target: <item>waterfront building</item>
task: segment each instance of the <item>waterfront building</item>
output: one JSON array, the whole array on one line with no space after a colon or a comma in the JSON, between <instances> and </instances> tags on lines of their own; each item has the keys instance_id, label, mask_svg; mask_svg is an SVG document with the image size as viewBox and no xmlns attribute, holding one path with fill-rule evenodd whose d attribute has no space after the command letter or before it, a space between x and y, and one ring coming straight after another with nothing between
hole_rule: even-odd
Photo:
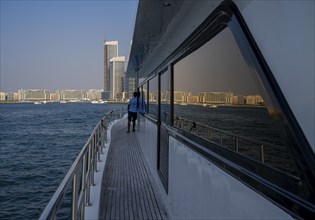
<instances>
[{"instance_id":1,"label":"waterfront building","mask_svg":"<svg viewBox=\"0 0 315 220\"><path fill-rule=\"evenodd\" d=\"M56 92L54 93L50 93L50 100L53 101L60 101L60 94Z\"/></svg>"},{"instance_id":2,"label":"waterfront building","mask_svg":"<svg viewBox=\"0 0 315 220\"><path fill-rule=\"evenodd\" d=\"M199 96L188 96L187 99L187 103L198 103L199 101Z\"/></svg>"},{"instance_id":3,"label":"waterfront building","mask_svg":"<svg viewBox=\"0 0 315 220\"><path fill-rule=\"evenodd\" d=\"M158 98L158 91L153 91L149 92L149 100L152 104L153 103L157 102Z\"/></svg>"},{"instance_id":4,"label":"waterfront building","mask_svg":"<svg viewBox=\"0 0 315 220\"><path fill-rule=\"evenodd\" d=\"M87 99L91 101L94 100L99 100L103 97L101 97L102 90L91 89L87 91Z\"/></svg>"},{"instance_id":5,"label":"waterfront building","mask_svg":"<svg viewBox=\"0 0 315 220\"><path fill-rule=\"evenodd\" d=\"M130 97L129 92L123 92L123 101L125 101L129 100L131 96Z\"/></svg>"},{"instance_id":6,"label":"waterfront building","mask_svg":"<svg viewBox=\"0 0 315 220\"><path fill-rule=\"evenodd\" d=\"M0 101L5 101L6 99L6 93L2 92L0 92Z\"/></svg>"},{"instance_id":7,"label":"waterfront building","mask_svg":"<svg viewBox=\"0 0 315 220\"><path fill-rule=\"evenodd\" d=\"M218 104L231 104L232 102L233 93L229 92L200 92L199 95L199 102L201 103Z\"/></svg>"},{"instance_id":8,"label":"waterfront building","mask_svg":"<svg viewBox=\"0 0 315 220\"><path fill-rule=\"evenodd\" d=\"M263 103L263 100L261 96L257 95L249 95L251 96L246 96L246 104L251 105L259 105Z\"/></svg>"},{"instance_id":9,"label":"waterfront building","mask_svg":"<svg viewBox=\"0 0 315 220\"><path fill-rule=\"evenodd\" d=\"M161 102L163 103L164 102L168 103L170 100L170 91L166 91L168 90L164 91L161 91Z\"/></svg>"},{"instance_id":10,"label":"waterfront building","mask_svg":"<svg viewBox=\"0 0 315 220\"><path fill-rule=\"evenodd\" d=\"M27 89L25 90L22 89L18 90L18 95L17 95L19 100L24 101L36 101L49 100L50 98L50 94L48 90L42 89Z\"/></svg>"},{"instance_id":11,"label":"waterfront building","mask_svg":"<svg viewBox=\"0 0 315 220\"><path fill-rule=\"evenodd\" d=\"M104 92L105 92L103 96L105 98L107 94L108 95L111 90L110 83L111 79L110 78L111 73L110 72L110 60L115 57L118 57L118 41L106 41L105 39L104 44ZM109 96L108 97L109 99Z\"/></svg>"},{"instance_id":12,"label":"waterfront building","mask_svg":"<svg viewBox=\"0 0 315 220\"><path fill-rule=\"evenodd\" d=\"M125 57L123 56L119 57L115 57L110 60L110 98L111 100L115 100L117 99L116 96L117 93L122 93L124 89L124 77L125 61Z\"/></svg>"},{"instance_id":13,"label":"waterfront building","mask_svg":"<svg viewBox=\"0 0 315 220\"><path fill-rule=\"evenodd\" d=\"M192 95L191 92L183 91L174 91L174 102L177 103L187 102L188 98L188 97Z\"/></svg>"},{"instance_id":14,"label":"waterfront building","mask_svg":"<svg viewBox=\"0 0 315 220\"><path fill-rule=\"evenodd\" d=\"M86 100L87 96L87 92L83 90L59 90L60 96L60 100L71 101L75 101Z\"/></svg>"},{"instance_id":15,"label":"waterfront building","mask_svg":"<svg viewBox=\"0 0 315 220\"><path fill-rule=\"evenodd\" d=\"M232 104L239 105L244 105L245 103L246 97L245 97L242 95L236 95L238 96L233 96L232 99Z\"/></svg>"},{"instance_id":16,"label":"waterfront building","mask_svg":"<svg viewBox=\"0 0 315 220\"><path fill-rule=\"evenodd\" d=\"M6 97L7 101L18 101L19 99L19 95L18 94L13 92L9 92L9 94L8 92Z\"/></svg>"}]
</instances>

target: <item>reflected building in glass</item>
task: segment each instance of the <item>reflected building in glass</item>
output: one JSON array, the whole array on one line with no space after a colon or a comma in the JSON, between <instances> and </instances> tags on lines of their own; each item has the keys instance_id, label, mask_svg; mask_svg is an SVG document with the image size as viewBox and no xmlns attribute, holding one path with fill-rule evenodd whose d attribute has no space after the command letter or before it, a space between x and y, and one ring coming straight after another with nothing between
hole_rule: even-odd
<instances>
[{"instance_id":1,"label":"reflected building in glass","mask_svg":"<svg viewBox=\"0 0 315 220\"><path fill-rule=\"evenodd\" d=\"M229 92L203 92L199 93L199 101L202 103L219 104L230 104L232 103L232 99L233 93Z\"/></svg>"}]
</instances>

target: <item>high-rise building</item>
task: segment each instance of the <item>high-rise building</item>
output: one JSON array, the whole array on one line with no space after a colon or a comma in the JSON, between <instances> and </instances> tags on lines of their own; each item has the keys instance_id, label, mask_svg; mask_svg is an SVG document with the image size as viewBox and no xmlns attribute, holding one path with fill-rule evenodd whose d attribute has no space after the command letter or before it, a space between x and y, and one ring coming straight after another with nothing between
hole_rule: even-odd
<instances>
[{"instance_id":1,"label":"high-rise building","mask_svg":"<svg viewBox=\"0 0 315 220\"><path fill-rule=\"evenodd\" d=\"M131 77L127 77L125 74L125 83L124 92L125 90L126 94L127 92L129 97L133 97L133 94L136 90L137 92L136 79L137 78Z\"/></svg>"},{"instance_id":2,"label":"high-rise building","mask_svg":"<svg viewBox=\"0 0 315 220\"><path fill-rule=\"evenodd\" d=\"M111 79L110 78L111 73L110 72L110 60L114 57L118 57L118 41L106 41L105 39L104 44L104 92L107 93L110 91L111 91L110 84Z\"/></svg>"},{"instance_id":3,"label":"high-rise building","mask_svg":"<svg viewBox=\"0 0 315 220\"><path fill-rule=\"evenodd\" d=\"M124 92L124 79L125 61L125 57L123 56L121 57L115 57L110 60L110 98L111 100L115 100L117 99L116 94Z\"/></svg>"}]
</instances>

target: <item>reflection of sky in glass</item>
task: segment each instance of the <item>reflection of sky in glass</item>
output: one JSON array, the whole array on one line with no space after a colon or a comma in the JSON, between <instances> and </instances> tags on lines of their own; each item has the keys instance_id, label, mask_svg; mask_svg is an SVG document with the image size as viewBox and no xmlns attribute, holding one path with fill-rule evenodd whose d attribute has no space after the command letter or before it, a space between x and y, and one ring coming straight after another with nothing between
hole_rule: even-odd
<instances>
[{"instance_id":1,"label":"reflection of sky in glass","mask_svg":"<svg viewBox=\"0 0 315 220\"><path fill-rule=\"evenodd\" d=\"M198 95L199 92L232 92L236 95L255 95L259 94L258 90L252 77L249 69L243 58L243 57L237 45L229 28L227 28L200 48L179 62L174 67L174 88L178 91L191 91L194 95Z\"/></svg>"}]
</instances>

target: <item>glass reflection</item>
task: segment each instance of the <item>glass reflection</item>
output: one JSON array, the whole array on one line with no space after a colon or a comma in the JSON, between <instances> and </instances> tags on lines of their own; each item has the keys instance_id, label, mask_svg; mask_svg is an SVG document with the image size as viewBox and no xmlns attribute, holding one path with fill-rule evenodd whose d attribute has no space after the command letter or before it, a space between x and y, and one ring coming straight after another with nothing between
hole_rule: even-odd
<instances>
[{"instance_id":1,"label":"glass reflection","mask_svg":"<svg viewBox=\"0 0 315 220\"><path fill-rule=\"evenodd\" d=\"M156 76L150 80L149 81L149 95L148 110L148 114L154 118L157 119L158 109L158 76Z\"/></svg>"},{"instance_id":2,"label":"glass reflection","mask_svg":"<svg viewBox=\"0 0 315 220\"><path fill-rule=\"evenodd\" d=\"M147 112L147 83L146 83L142 85L141 88L140 97L141 95L141 101L140 106L141 104L140 108L141 107L143 113Z\"/></svg>"},{"instance_id":3,"label":"glass reflection","mask_svg":"<svg viewBox=\"0 0 315 220\"><path fill-rule=\"evenodd\" d=\"M230 29L226 28L213 39L208 42L196 51L186 57L174 65L174 126L193 133L200 137L208 140L220 146L229 148L237 152L256 160L270 165L276 168L291 174L297 175L295 164L288 150L285 146L273 121L272 121L265 105L264 99L268 98L265 94L261 93L263 90L254 70L247 65L237 44ZM283 159L279 161L279 156Z\"/></svg>"},{"instance_id":4,"label":"glass reflection","mask_svg":"<svg viewBox=\"0 0 315 220\"><path fill-rule=\"evenodd\" d=\"M170 124L170 94L171 90L170 83L170 71L166 71L160 76L161 84L161 112L160 119L161 117L161 122L168 124Z\"/></svg>"}]
</instances>

